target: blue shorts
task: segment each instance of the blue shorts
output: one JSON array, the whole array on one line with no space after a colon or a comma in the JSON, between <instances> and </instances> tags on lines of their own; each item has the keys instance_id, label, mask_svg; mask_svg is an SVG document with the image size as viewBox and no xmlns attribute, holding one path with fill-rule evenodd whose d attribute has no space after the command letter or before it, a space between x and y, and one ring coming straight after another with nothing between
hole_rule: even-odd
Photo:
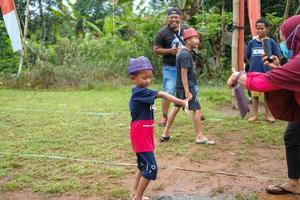
<instances>
[{"instance_id":1,"label":"blue shorts","mask_svg":"<svg viewBox=\"0 0 300 200\"><path fill-rule=\"evenodd\" d=\"M162 72L163 76L163 91L169 94L174 95L176 90L176 85L177 71L175 66L163 66Z\"/></svg>"},{"instance_id":2,"label":"blue shorts","mask_svg":"<svg viewBox=\"0 0 300 200\"><path fill-rule=\"evenodd\" d=\"M153 152L143 152L141 153L136 153L137 157L137 161L138 169L140 170L143 177L150 180L155 180L156 178L158 169L157 164L155 159L154 154Z\"/></svg>"}]
</instances>

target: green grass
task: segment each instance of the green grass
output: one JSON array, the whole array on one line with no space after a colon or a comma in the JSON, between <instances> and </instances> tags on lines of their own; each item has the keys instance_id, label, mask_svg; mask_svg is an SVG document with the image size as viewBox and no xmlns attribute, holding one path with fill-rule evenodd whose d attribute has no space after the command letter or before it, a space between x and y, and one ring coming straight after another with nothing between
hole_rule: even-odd
<instances>
[{"instance_id":1,"label":"green grass","mask_svg":"<svg viewBox=\"0 0 300 200\"><path fill-rule=\"evenodd\" d=\"M0 180L5 180L0 186L0 191L12 191L27 188L44 196L58 195L69 192L77 192L83 195L98 195L107 199L127 199L132 185L124 184L129 174L132 178L136 168L105 165L104 162L112 162L135 163L135 156L132 152L128 135L130 120L128 105L131 89L130 87L113 88L109 86L95 90L85 91L35 91L0 89L0 153L7 153L7 155L0 155ZM284 129L284 122L279 122L270 125L262 121L254 124L238 118L238 113L234 116L220 111L218 108L230 105L230 91L225 88L201 88L200 97L206 119L203 123L204 132L219 141L216 147L202 147L199 153L189 152L190 148L194 146L194 134L191 113L187 114L180 112L171 131L174 137L173 142L167 143L157 148L156 152L160 157L167 153L178 157L185 156L196 162L204 160L214 160L216 152L221 150L238 152L239 156L236 162L249 162L252 156L248 148L257 144L266 146L282 144L282 133ZM233 150L222 141L241 140L243 145ZM56 159L52 158L21 156L26 154L31 154L51 156L60 156L69 159ZM160 114L160 99L155 102L156 112L155 116L157 121ZM158 138L162 132L161 128L156 127L155 137ZM71 159L83 159L82 163ZM239 138L232 138L233 132ZM162 182L157 188L164 188ZM212 193L220 193L219 188ZM110 113L104 116L100 113ZM152 87L158 89L157 85Z\"/></svg>"}]
</instances>

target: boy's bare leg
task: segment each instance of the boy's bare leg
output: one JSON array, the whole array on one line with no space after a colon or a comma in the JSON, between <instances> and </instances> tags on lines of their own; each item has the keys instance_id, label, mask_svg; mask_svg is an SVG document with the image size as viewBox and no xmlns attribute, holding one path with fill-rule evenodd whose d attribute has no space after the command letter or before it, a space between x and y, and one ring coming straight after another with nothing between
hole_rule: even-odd
<instances>
[{"instance_id":1,"label":"boy's bare leg","mask_svg":"<svg viewBox=\"0 0 300 200\"><path fill-rule=\"evenodd\" d=\"M139 169L136 174L134 185L132 192L130 196L130 199L132 199L135 195L141 178L141 172Z\"/></svg>"},{"instance_id":2,"label":"boy's bare leg","mask_svg":"<svg viewBox=\"0 0 300 200\"><path fill-rule=\"evenodd\" d=\"M248 119L249 122L252 122L257 121L258 117L258 111L259 101L259 97L253 97L253 116Z\"/></svg>"},{"instance_id":3,"label":"boy's bare leg","mask_svg":"<svg viewBox=\"0 0 300 200\"><path fill-rule=\"evenodd\" d=\"M195 110L193 113L193 119L194 125L196 136L196 142L200 142L199 141L207 139L202 133L202 128L201 121L200 116L201 118L201 112L198 108L198 110Z\"/></svg>"},{"instance_id":4,"label":"boy's bare leg","mask_svg":"<svg viewBox=\"0 0 300 200\"><path fill-rule=\"evenodd\" d=\"M264 101L265 115L265 120L269 122L275 122L276 120L275 119L270 112L270 111L266 102L266 98Z\"/></svg>"},{"instance_id":5,"label":"boy's bare leg","mask_svg":"<svg viewBox=\"0 0 300 200\"><path fill-rule=\"evenodd\" d=\"M167 99L162 99L162 113L168 113L169 108L170 106L170 101L166 100Z\"/></svg>"},{"instance_id":6,"label":"boy's bare leg","mask_svg":"<svg viewBox=\"0 0 300 200\"><path fill-rule=\"evenodd\" d=\"M169 136L169 132L171 127L178 112L180 108L181 107L176 107L174 106L168 116L168 119L165 127L163 133L162 137L167 137Z\"/></svg>"},{"instance_id":7,"label":"boy's bare leg","mask_svg":"<svg viewBox=\"0 0 300 200\"><path fill-rule=\"evenodd\" d=\"M150 180L145 178L141 176L140 179L138 186L136 190L136 192L132 199L133 200L145 200L150 198L147 197L143 197L143 194L145 190L150 182Z\"/></svg>"}]
</instances>

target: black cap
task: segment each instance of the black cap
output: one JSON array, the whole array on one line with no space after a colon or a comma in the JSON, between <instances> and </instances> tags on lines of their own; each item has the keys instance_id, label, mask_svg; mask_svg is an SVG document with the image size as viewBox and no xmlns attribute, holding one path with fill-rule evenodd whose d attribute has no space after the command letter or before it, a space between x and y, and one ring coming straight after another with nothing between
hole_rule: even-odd
<instances>
[{"instance_id":1,"label":"black cap","mask_svg":"<svg viewBox=\"0 0 300 200\"><path fill-rule=\"evenodd\" d=\"M168 16L174 14L181 15L181 10L180 9L176 7L173 7L167 10L169 11L167 12Z\"/></svg>"}]
</instances>

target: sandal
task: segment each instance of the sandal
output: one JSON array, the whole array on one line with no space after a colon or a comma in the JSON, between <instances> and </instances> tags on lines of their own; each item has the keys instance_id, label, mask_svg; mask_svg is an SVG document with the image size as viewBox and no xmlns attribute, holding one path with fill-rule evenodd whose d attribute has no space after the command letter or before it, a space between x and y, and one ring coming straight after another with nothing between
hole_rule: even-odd
<instances>
[{"instance_id":1,"label":"sandal","mask_svg":"<svg viewBox=\"0 0 300 200\"><path fill-rule=\"evenodd\" d=\"M269 185L266 189L266 191L270 194L278 195L279 194L289 194L300 195L300 193L296 193L288 190L284 188L281 184L277 185Z\"/></svg>"},{"instance_id":2,"label":"sandal","mask_svg":"<svg viewBox=\"0 0 300 200\"><path fill-rule=\"evenodd\" d=\"M210 145L214 145L215 143L213 140L205 139L204 140L196 141L196 144L201 144Z\"/></svg>"},{"instance_id":3,"label":"sandal","mask_svg":"<svg viewBox=\"0 0 300 200\"><path fill-rule=\"evenodd\" d=\"M160 142L164 142L168 141L173 137L171 136L162 136L159 138Z\"/></svg>"}]
</instances>

